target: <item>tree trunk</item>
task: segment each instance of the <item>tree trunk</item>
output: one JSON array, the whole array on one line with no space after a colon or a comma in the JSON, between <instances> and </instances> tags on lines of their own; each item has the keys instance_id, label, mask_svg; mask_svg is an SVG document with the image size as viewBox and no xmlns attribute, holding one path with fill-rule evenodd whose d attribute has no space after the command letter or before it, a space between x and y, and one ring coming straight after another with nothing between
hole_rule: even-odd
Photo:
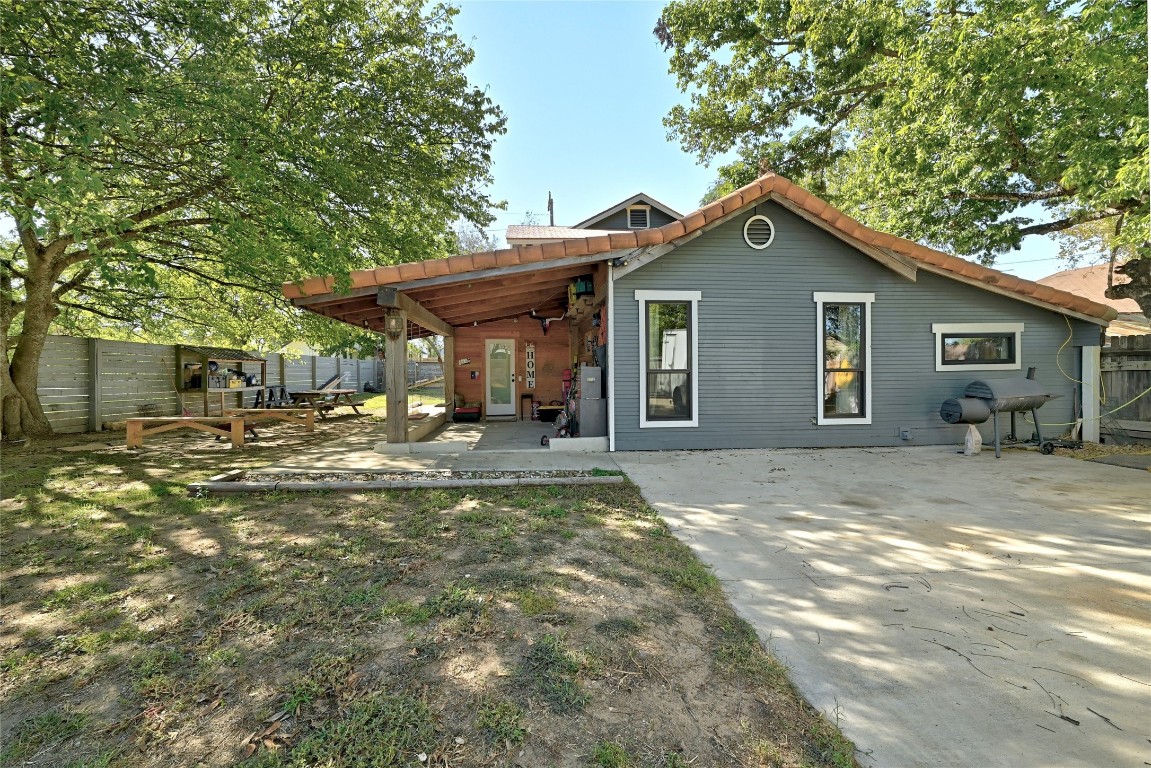
<instances>
[{"instance_id":1,"label":"tree trunk","mask_svg":"<svg viewBox=\"0 0 1151 768\"><path fill-rule=\"evenodd\" d=\"M1141 258L1132 259L1121 265L1115 267L1114 272L1128 278L1128 283L1114 284L1105 291L1105 297L1112 299L1131 299L1137 302L1146 317L1151 318L1151 257L1145 256Z\"/></svg>"},{"instance_id":2,"label":"tree trunk","mask_svg":"<svg viewBox=\"0 0 1151 768\"><path fill-rule=\"evenodd\" d=\"M4 438L10 440L22 439L25 435L38 436L51 436L52 429L42 409L38 396L38 365L47 340L49 328L58 311L51 291L52 281L29 280L20 336L0 375L0 387L3 391L2 428ZM7 354L8 329L4 327L1 339Z\"/></svg>"}]
</instances>

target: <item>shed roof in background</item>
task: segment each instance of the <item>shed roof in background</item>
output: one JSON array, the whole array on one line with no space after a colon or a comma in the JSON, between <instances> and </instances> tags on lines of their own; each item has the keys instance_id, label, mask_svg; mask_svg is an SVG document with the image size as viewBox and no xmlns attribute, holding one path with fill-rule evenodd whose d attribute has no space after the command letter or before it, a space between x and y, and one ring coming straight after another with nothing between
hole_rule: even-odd
<instances>
[{"instance_id":1,"label":"shed roof in background","mask_svg":"<svg viewBox=\"0 0 1151 768\"><path fill-rule=\"evenodd\" d=\"M232 362L242 362L246 361L257 362L265 362L265 358L243 350L237 349L185 344L180 346L182 350L189 352L195 355L204 356L211 359Z\"/></svg>"},{"instance_id":2,"label":"shed roof in background","mask_svg":"<svg viewBox=\"0 0 1151 768\"><path fill-rule=\"evenodd\" d=\"M1129 299L1111 299L1104 296L1107 285L1108 263L1062 271L1039 279L1036 283L1071 293L1111 307L1120 313L1141 314L1141 310L1136 301ZM1118 275L1118 283L1126 282L1128 278Z\"/></svg>"}]
</instances>

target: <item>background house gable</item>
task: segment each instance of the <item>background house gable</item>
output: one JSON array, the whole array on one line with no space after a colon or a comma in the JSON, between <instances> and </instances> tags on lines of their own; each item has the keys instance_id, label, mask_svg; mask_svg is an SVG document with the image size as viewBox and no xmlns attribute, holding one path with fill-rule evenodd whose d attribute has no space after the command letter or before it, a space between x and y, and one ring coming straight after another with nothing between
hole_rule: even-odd
<instances>
[{"instance_id":1,"label":"background house gable","mask_svg":"<svg viewBox=\"0 0 1151 768\"><path fill-rule=\"evenodd\" d=\"M681 214L651 197L642 193L633 196L602 211L576 224L574 228L579 229L628 230L627 207L635 205L647 205L651 208L650 213L649 228L660 227L682 218Z\"/></svg>"}]
</instances>

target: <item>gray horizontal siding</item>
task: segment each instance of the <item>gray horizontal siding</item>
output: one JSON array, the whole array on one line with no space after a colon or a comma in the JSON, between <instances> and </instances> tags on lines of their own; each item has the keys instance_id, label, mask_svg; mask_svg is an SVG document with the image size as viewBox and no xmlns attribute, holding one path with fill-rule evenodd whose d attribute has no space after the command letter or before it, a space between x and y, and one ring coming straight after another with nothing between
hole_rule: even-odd
<instances>
[{"instance_id":1,"label":"gray horizontal siding","mask_svg":"<svg viewBox=\"0 0 1151 768\"><path fill-rule=\"evenodd\" d=\"M767 250L755 251L742 242L743 217L719 227L616 282L614 316L616 445L618 449L869 446L905 444L899 437L900 428L912 429L912 444L959 443L966 428L944 423L937 414L942 400L959 395L973 379L1022 375L1030 365L1038 368L1038 378L1062 396L1039 410L1041 422L1070 422L1079 367L1079 345L1099 343L1099 327L1029 305L920 270L917 281L910 282L777 205L765 204L756 211L768 215L776 226L776 239ZM633 299L635 290L700 290L698 398L699 428L639 428L639 303ZM814 426L817 409L816 307L811 294L824 291L876 293L872 319L872 425ZM933 322L1024 322L1021 371L935 371ZM1021 437L1030 435L1030 427L1020 425ZM988 424L982 430L986 439L992 435Z\"/></svg>"}]
</instances>

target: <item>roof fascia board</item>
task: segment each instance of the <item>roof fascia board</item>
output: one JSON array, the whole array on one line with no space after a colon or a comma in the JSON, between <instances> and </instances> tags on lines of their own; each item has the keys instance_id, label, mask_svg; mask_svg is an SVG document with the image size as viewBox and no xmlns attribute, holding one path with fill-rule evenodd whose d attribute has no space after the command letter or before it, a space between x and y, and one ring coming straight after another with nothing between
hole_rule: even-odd
<instances>
[{"instance_id":1,"label":"roof fascia board","mask_svg":"<svg viewBox=\"0 0 1151 768\"><path fill-rule=\"evenodd\" d=\"M619 255L622 251L607 251L599 253L516 265L464 272L391 284L390 287L403 291L467 282L563 267L593 263L612 259Z\"/></svg>"},{"instance_id":2,"label":"roof fascia board","mask_svg":"<svg viewBox=\"0 0 1151 768\"><path fill-rule=\"evenodd\" d=\"M1109 321L1081 313L1071 309L1042 301L1018 292L1008 290L975 278L967 277L927 263L920 263L919 268L931 273L1019 301L1030 304L1039 308L1095 324L1104 327L1108 326Z\"/></svg>"},{"instance_id":3,"label":"roof fascia board","mask_svg":"<svg viewBox=\"0 0 1151 768\"><path fill-rule=\"evenodd\" d=\"M921 265L889 250L877 248L844 233L778 193L772 192L767 196L770 200L859 251L912 282L916 281L916 270Z\"/></svg>"},{"instance_id":4,"label":"roof fascia board","mask_svg":"<svg viewBox=\"0 0 1151 768\"><path fill-rule=\"evenodd\" d=\"M292 305L298 307L311 307L320 305L345 302L350 299L376 296L376 286L352 288L348 293L325 293L291 299Z\"/></svg>"}]
</instances>

